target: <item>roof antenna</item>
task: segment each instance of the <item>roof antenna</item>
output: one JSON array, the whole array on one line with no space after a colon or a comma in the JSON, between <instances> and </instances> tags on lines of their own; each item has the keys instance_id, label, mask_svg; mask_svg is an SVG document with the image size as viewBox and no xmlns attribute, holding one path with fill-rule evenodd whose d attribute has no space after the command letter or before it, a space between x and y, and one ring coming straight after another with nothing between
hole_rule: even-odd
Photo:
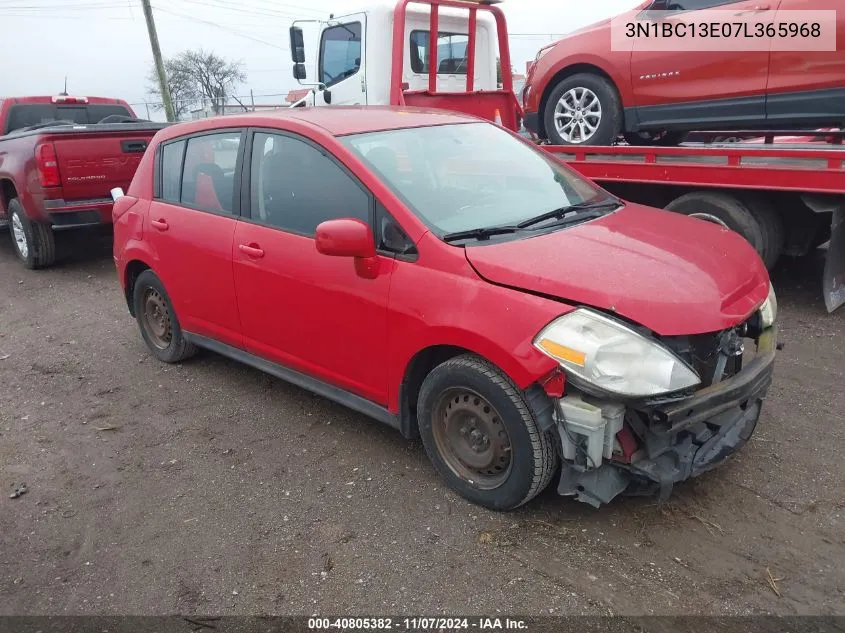
<instances>
[{"instance_id":1,"label":"roof antenna","mask_svg":"<svg viewBox=\"0 0 845 633\"><path fill-rule=\"evenodd\" d=\"M68 96L67 89L67 76L65 76L64 83L64 88L63 92L60 93L60 96Z\"/></svg>"}]
</instances>

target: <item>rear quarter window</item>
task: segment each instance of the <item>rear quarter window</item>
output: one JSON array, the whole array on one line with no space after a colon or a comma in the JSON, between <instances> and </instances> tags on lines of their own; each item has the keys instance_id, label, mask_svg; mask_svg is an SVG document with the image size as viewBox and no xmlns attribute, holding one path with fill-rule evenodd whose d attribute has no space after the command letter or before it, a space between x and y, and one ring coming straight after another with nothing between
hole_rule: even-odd
<instances>
[{"instance_id":1,"label":"rear quarter window","mask_svg":"<svg viewBox=\"0 0 845 633\"><path fill-rule=\"evenodd\" d=\"M159 197L163 200L170 202L178 203L180 199L180 192L183 156L186 142L183 140L163 145L161 151L161 160L160 193Z\"/></svg>"}]
</instances>

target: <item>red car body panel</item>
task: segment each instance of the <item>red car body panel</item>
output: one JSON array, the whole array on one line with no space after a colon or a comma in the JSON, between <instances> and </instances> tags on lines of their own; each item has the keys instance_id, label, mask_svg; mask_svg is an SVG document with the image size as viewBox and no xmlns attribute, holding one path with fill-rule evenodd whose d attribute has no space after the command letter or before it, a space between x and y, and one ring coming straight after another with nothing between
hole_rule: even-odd
<instances>
[{"instance_id":1,"label":"red car body panel","mask_svg":"<svg viewBox=\"0 0 845 633\"><path fill-rule=\"evenodd\" d=\"M529 239L482 247L467 247L467 258L483 277L499 284L566 298L574 303L609 309L664 336L713 332L725 329L747 315L765 300L769 289L768 274L751 246L737 234L715 224L656 209L632 204L611 215L565 230Z\"/></svg>"},{"instance_id":2,"label":"red car body panel","mask_svg":"<svg viewBox=\"0 0 845 633\"><path fill-rule=\"evenodd\" d=\"M533 347L533 338L545 325L583 303L622 314L660 332L714 331L745 320L767 298L768 278L755 252L740 239L702 222L656 210L631 208L590 224L541 237L466 249L444 243L360 160L336 139L336 134L477 121L469 117L403 109L329 108L288 110L277 114L240 115L177 125L157 133L126 195L115 204L114 259L125 291L137 265L152 268L163 281L184 330L205 335L351 392L398 413L401 391L411 361L422 351L441 346L459 347L481 355L497 365L522 389L549 375L559 365ZM261 127L301 135L341 161L376 197L416 245L419 255L414 261L377 255L375 275L361 274L352 258L326 256L317 251L315 240L242 220L151 201L156 148L165 140L201 132ZM173 253L162 239L174 230L185 243L183 253ZM219 240L219 246L209 247L209 239Z\"/></svg>"}]
</instances>

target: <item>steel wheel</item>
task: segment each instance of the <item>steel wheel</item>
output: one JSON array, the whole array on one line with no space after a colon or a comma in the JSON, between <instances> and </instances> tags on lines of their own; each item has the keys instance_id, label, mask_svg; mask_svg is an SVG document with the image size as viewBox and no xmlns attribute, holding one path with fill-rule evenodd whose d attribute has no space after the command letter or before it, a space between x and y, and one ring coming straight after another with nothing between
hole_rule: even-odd
<instances>
[{"instance_id":1,"label":"steel wheel","mask_svg":"<svg viewBox=\"0 0 845 633\"><path fill-rule=\"evenodd\" d=\"M554 116L554 122L558 133L567 143L578 144L585 143L595 135L602 121L602 108L599 98L592 90L582 87L576 87L564 93L556 105Z\"/></svg>"},{"instance_id":2,"label":"steel wheel","mask_svg":"<svg viewBox=\"0 0 845 633\"><path fill-rule=\"evenodd\" d=\"M20 255L24 260L29 256L29 247L22 221L17 213L13 213L11 219L12 232L15 244Z\"/></svg>"},{"instance_id":3,"label":"steel wheel","mask_svg":"<svg viewBox=\"0 0 845 633\"><path fill-rule=\"evenodd\" d=\"M492 490L502 485L507 479L512 467L512 450L510 438L498 413L488 401L472 390L461 388L444 390L433 412L432 431L438 450L446 464L455 474L480 490Z\"/></svg>"},{"instance_id":4,"label":"steel wheel","mask_svg":"<svg viewBox=\"0 0 845 633\"><path fill-rule=\"evenodd\" d=\"M151 342L158 348L163 350L168 348L172 341L172 325L169 311L164 297L154 288L148 287L144 293L142 303L143 308L142 323Z\"/></svg>"}]
</instances>

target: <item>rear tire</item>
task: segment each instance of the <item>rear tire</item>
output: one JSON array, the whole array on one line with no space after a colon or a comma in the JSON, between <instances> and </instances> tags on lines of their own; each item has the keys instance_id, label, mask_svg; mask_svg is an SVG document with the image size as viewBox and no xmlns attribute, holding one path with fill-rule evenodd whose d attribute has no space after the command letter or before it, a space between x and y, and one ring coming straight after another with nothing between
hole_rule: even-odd
<instances>
[{"instance_id":1,"label":"rear tire","mask_svg":"<svg viewBox=\"0 0 845 633\"><path fill-rule=\"evenodd\" d=\"M56 255L55 240L52 228L48 225L29 220L20 201L16 197L8 203L8 222L15 252L19 259L27 269L34 269L48 267L55 262Z\"/></svg>"},{"instance_id":2,"label":"rear tire","mask_svg":"<svg viewBox=\"0 0 845 633\"><path fill-rule=\"evenodd\" d=\"M590 73L580 73L564 79L553 89L547 101L543 115L546 135L552 145L613 145L622 128L623 113L620 98L614 85L602 76ZM588 130L594 126L596 127L589 135L582 134L582 130ZM573 123L574 129L567 131L566 126Z\"/></svg>"},{"instance_id":3,"label":"rear tire","mask_svg":"<svg viewBox=\"0 0 845 633\"><path fill-rule=\"evenodd\" d=\"M186 340L168 295L162 283L152 270L146 269L138 276L133 287L133 302L136 318L143 338L150 350L157 359L166 363L177 363L194 355L197 351L195 346Z\"/></svg>"},{"instance_id":4,"label":"rear tire","mask_svg":"<svg viewBox=\"0 0 845 633\"><path fill-rule=\"evenodd\" d=\"M451 488L470 501L493 510L512 510L528 502L547 487L558 466L557 440L552 431L540 431L520 389L496 367L478 356L466 354L447 361L435 368L424 380L419 397L418 412L420 434L428 455L437 470Z\"/></svg>"},{"instance_id":5,"label":"rear tire","mask_svg":"<svg viewBox=\"0 0 845 633\"><path fill-rule=\"evenodd\" d=\"M720 192L693 192L682 196L669 203L665 209L719 224L738 233L751 244L763 259L765 255L766 239L763 229L753 212L739 199L731 195Z\"/></svg>"}]
</instances>

